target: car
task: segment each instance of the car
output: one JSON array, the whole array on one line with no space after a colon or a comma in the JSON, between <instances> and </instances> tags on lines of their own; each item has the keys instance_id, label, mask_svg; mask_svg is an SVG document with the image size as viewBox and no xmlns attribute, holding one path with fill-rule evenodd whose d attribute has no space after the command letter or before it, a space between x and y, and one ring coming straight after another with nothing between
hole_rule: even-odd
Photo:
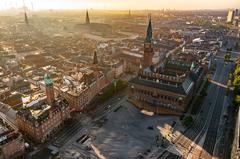
<instances>
[{"instance_id":1,"label":"car","mask_svg":"<svg viewBox=\"0 0 240 159\"><path fill-rule=\"evenodd\" d=\"M150 130L153 130L153 126L148 126L149 131Z\"/></svg>"},{"instance_id":2,"label":"car","mask_svg":"<svg viewBox=\"0 0 240 159\"><path fill-rule=\"evenodd\" d=\"M60 143L56 142L58 143L53 143L53 146L57 146L55 147L59 148L61 147Z\"/></svg>"}]
</instances>

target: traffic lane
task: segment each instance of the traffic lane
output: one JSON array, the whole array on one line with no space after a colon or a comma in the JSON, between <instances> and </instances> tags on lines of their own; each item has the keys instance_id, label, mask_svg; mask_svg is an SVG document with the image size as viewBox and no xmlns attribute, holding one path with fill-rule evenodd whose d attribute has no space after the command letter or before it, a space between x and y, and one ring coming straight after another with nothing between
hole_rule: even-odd
<instances>
[{"instance_id":1,"label":"traffic lane","mask_svg":"<svg viewBox=\"0 0 240 159\"><path fill-rule=\"evenodd\" d=\"M222 87L220 87L220 89L218 93L217 102L215 106L214 113L212 117L211 122L208 129L205 141L203 147L203 149L209 153L211 155L213 155L213 151L215 146L216 141L217 133L219 126L220 119L222 116L222 110L224 106L224 98L226 94L226 89ZM220 82L220 83L225 84L227 84L229 71L231 70L231 65L226 66L225 64L224 66L224 70L222 75L221 73L222 79ZM204 154L203 156L205 156Z\"/></svg>"},{"instance_id":2,"label":"traffic lane","mask_svg":"<svg viewBox=\"0 0 240 159\"><path fill-rule=\"evenodd\" d=\"M200 130L203 130L198 132L200 132L200 133L196 140L196 144L199 143L200 140L205 133L206 132L206 128L203 127L209 127L207 126L211 123L209 123L211 120L211 115L214 114L215 103L217 102L219 92L220 88L218 85L214 84L210 84L208 92L208 96L205 98L201 113L200 114L200 122L198 119L199 125L200 126L204 128ZM226 69L223 64L223 61L218 61L217 63L217 67L218 66L213 78L216 81L220 82L224 81L224 76ZM196 146L195 146L193 150L193 152L195 152ZM200 129L195 128L198 130ZM207 113L208 115L205 114ZM204 126L203 125L204 123Z\"/></svg>"},{"instance_id":3,"label":"traffic lane","mask_svg":"<svg viewBox=\"0 0 240 159\"><path fill-rule=\"evenodd\" d=\"M195 121L193 126L187 131L177 139L178 140L173 142L180 148L185 150L181 150L187 153L192 142L197 136L202 129L206 120L205 118L204 121L201 117L201 115L198 115L197 120ZM204 99L203 108L200 108L206 112L206 113L210 114L209 109L211 108L209 105L209 101L211 100L215 100L216 102L217 98L212 98L209 94L217 93L218 91L216 93L216 89L220 89L214 84L210 84L210 88L208 90L208 94L207 98ZM213 77L215 81L221 81L221 75L223 71L222 67L224 66L222 61L221 60L217 62L217 66L218 66ZM187 155L186 153L183 154ZM207 99L208 98L210 99Z\"/></svg>"}]
</instances>

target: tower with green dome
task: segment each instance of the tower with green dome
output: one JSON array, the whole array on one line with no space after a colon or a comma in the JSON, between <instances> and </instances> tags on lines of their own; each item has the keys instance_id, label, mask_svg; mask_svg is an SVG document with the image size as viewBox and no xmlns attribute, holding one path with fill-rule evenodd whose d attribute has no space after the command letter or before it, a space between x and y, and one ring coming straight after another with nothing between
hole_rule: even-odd
<instances>
[{"instance_id":1,"label":"tower with green dome","mask_svg":"<svg viewBox=\"0 0 240 159\"><path fill-rule=\"evenodd\" d=\"M53 103L55 98L54 96L54 92L53 81L49 74L45 74L44 79L45 86L46 90L47 101L49 105L53 105L51 104Z\"/></svg>"},{"instance_id":2,"label":"tower with green dome","mask_svg":"<svg viewBox=\"0 0 240 159\"><path fill-rule=\"evenodd\" d=\"M54 84L53 83L52 79L49 74L45 74L44 78L44 82L46 86L50 86Z\"/></svg>"},{"instance_id":3,"label":"tower with green dome","mask_svg":"<svg viewBox=\"0 0 240 159\"><path fill-rule=\"evenodd\" d=\"M195 69L197 66L198 65L194 62L192 62L190 69L191 71Z\"/></svg>"}]
</instances>

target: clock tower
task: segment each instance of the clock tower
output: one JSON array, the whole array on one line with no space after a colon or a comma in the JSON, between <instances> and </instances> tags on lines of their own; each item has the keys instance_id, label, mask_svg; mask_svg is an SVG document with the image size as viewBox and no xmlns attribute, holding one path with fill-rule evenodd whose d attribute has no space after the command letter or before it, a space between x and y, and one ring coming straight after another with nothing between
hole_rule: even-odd
<instances>
[{"instance_id":1,"label":"clock tower","mask_svg":"<svg viewBox=\"0 0 240 159\"><path fill-rule=\"evenodd\" d=\"M144 48L143 63L144 67L148 67L152 65L152 59L154 54L152 44L152 28L151 17L150 15L149 20L147 31L146 38L144 44Z\"/></svg>"}]
</instances>

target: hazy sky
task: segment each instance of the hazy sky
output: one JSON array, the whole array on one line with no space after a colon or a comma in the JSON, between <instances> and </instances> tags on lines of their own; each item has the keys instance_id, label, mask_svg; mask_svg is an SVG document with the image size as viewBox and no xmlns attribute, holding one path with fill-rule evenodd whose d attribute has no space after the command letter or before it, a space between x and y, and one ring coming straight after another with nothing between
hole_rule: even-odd
<instances>
[{"instance_id":1,"label":"hazy sky","mask_svg":"<svg viewBox=\"0 0 240 159\"><path fill-rule=\"evenodd\" d=\"M240 0L25 0L26 5L30 8L32 8L31 2L32 4L33 2L33 8L36 9L84 9L88 8L99 9L160 9L164 8L179 9L221 9L236 8L240 8ZM23 0L0 0L0 9L4 9L12 7L18 7L22 6L23 2Z\"/></svg>"}]
</instances>

